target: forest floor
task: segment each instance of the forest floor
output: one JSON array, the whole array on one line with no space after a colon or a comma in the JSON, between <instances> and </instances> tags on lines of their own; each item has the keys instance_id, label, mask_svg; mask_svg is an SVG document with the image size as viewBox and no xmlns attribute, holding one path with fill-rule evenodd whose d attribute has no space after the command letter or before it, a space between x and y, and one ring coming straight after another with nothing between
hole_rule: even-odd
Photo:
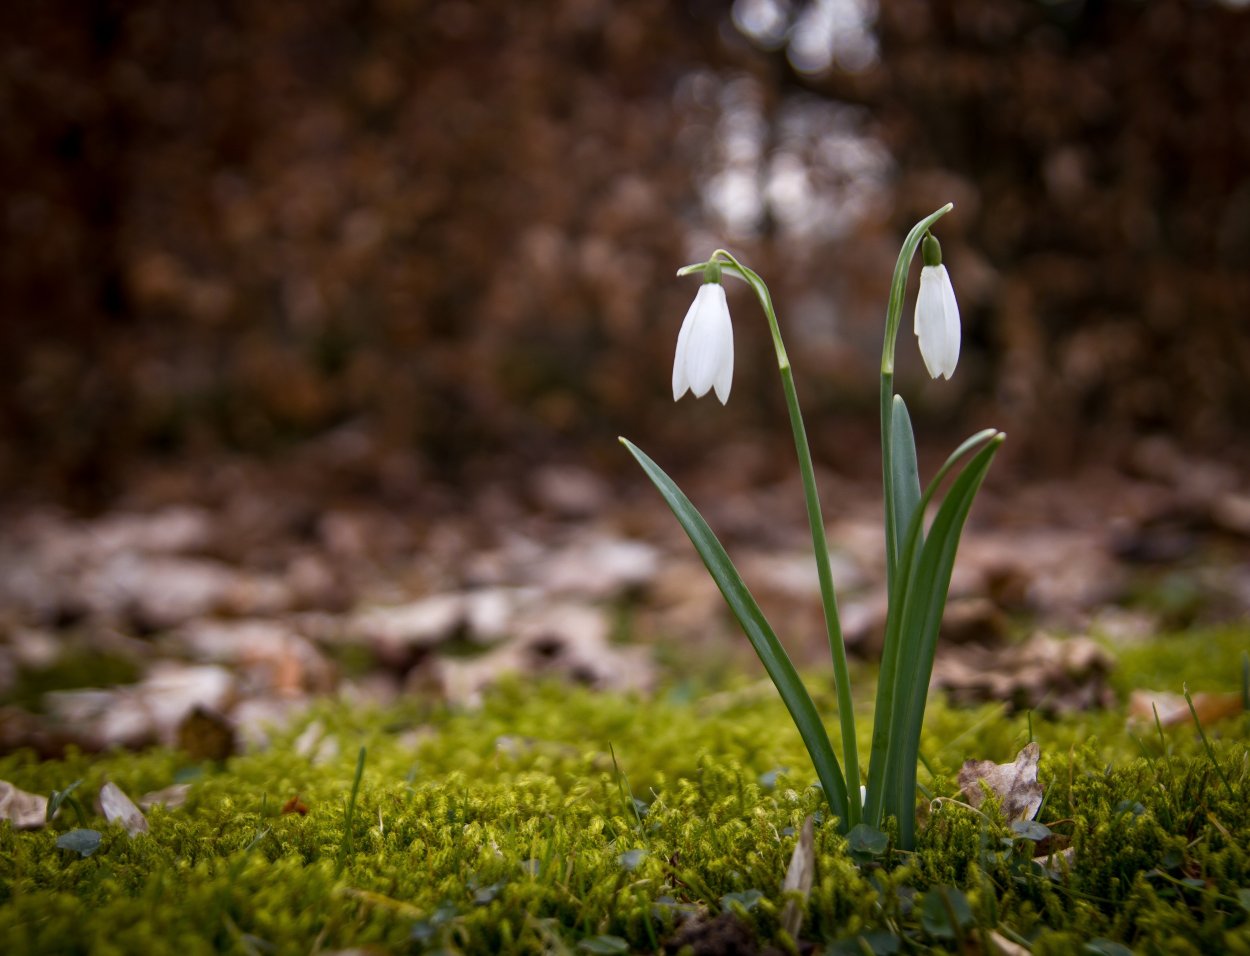
<instances>
[{"instance_id":1,"label":"forest floor","mask_svg":"<svg viewBox=\"0 0 1250 956\"><path fill-rule=\"evenodd\" d=\"M1129 472L1095 468L1068 480L987 485L964 538L946 617L925 744L932 815L917 855L849 847L825 821L798 738L687 541L649 487L614 485L580 467L555 466L464 495L443 489L398 495L342 481L344 469L296 459L287 471L243 462L144 473L116 506L89 518L46 505L8 514L0 532L0 809L6 893L0 900L0 932L34 952L174 951L535 951L756 951L762 947L824 951L1071 952L1075 940L1094 951L1249 951L1250 874L1244 850L1250 830L1243 663L1250 641L1250 497L1237 472L1213 462L1183 463L1161 446ZM686 482L835 723L820 611L797 485L726 482L721 461ZM865 725L884 612L878 497L871 486L822 474L835 577ZM1010 764L1028 741L1039 742L1045 799L1036 830L969 806L955 777L966 759ZM786 911L785 875L797 847L816 861L817 882L799 916ZM116 801L106 780L146 808L144 837ZM172 914L148 913L164 892L183 897ZM46 826L48 796L75 787ZM800 837L808 815L819 823L805 852Z\"/></svg>"}]
</instances>

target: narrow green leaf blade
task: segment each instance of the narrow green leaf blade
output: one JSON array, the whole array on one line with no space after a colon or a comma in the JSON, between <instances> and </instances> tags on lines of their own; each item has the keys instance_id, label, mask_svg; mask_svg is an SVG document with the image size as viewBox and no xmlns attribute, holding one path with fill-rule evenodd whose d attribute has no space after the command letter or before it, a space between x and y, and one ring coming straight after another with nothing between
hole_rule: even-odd
<instances>
[{"instance_id":1,"label":"narrow green leaf blade","mask_svg":"<svg viewBox=\"0 0 1250 956\"><path fill-rule=\"evenodd\" d=\"M898 817L900 847L911 849L914 838L914 794L919 740L939 631L959 541L971 506L1003 438L997 435L971 459L953 483L941 505L918 556L913 579L909 587L900 627L900 667L897 675L891 722L894 737L887 765L886 799L894 802L891 810ZM909 560L916 552L909 548Z\"/></svg>"},{"instance_id":2,"label":"narrow green leaf blade","mask_svg":"<svg viewBox=\"0 0 1250 956\"><path fill-rule=\"evenodd\" d=\"M862 819L872 826L881 827L886 810L897 816L897 801L887 802L887 795L897 790L897 756L902 730L897 718L895 700L904 679L899 673L899 661L903 651L903 613L917 570L917 556L924 540L923 525L924 512L948 474L965 455L1002 434L993 429L985 429L968 438L955 449L935 475L916 504L899 540L899 567L890 576L888 610L884 645L876 698L867 789L868 795Z\"/></svg>"},{"instance_id":3,"label":"narrow green leaf blade","mask_svg":"<svg viewBox=\"0 0 1250 956\"><path fill-rule=\"evenodd\" d=\"M893 516L894 550L896 557L902 554L904 547L903 541L921 499L918 465L913 429L905 403L901 396L895 395L892 406L892 422L890 431L892 480L890 484L891 500L890 505Z\"/></svg>"},{"instance_id":4,"label":"narrow green leaf blade","mask_svg":"<svg viewBox=\"0 0 1250 956\"><path fill-rule=\"evenodd\" d=\"M756 652L777 689L805 743L826 796L844 832L849 820L846 783L825 729L814 704L788 656L723 547L703 518L676 484L651 458L625 438L621 442L642 467L683 527Z\"/></svg>"}]
</instances>

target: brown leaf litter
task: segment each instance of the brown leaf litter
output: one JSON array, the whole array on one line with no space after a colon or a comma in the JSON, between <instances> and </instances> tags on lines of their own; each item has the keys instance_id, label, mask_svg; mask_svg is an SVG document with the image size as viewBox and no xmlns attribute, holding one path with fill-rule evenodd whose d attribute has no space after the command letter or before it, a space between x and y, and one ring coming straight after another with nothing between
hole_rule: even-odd
<instances>
[{"instance_id":1,"label":"brown leaf litter","mask_svg":"<svg viewBox=\"0 0 1250 956\"><path fill-rule=\"evenodd\" d=\"M21 790L8 781L0 781L0 820L5 820L11 823L13 827L20 830L42 828L46 823L48 798Z\"/></svg>"},{"instance_id":2,"label":"brown leaf litter","mask_svg":"<svg viewBox=\"0 0 1250 956\"><path fill-rule=\"evenodd\" d=\"M974 808L980 808L987 797L986 790L998 799L1003 817L1009 822L1032 820L1040 808L1044 792L1037 778L1040 748L1036 742L1031 742L1017 754L1013 763L997 764L989 760L969 760L964 763L958 775L958 782L963 796Z\"/></svg>"},{"instance_id":3,"label":"brown leaf litter","mask_svg":"<svg viewBox=\"0 0 1250 956\"><path fill-rule=\"evenodd\" d=\"M1130 695L1128 717L1130 723L1153 724L1157 716L1160 725L1166 727L1190 722L1195 718L1184 696L1179 694L1141 689L1135 689ZM1194 710L1200 723L1204 726L1241 713L1245 710L1245 703L1240 693L1201 693L1191 695Z\"/></svg>"},{"instance_id":4,"label":"brown leaf litter","mask_svg":"<svg viewBox=\"0 0 1250 956\"><path fill-rule=\"evenodd\" d=\"M988 701L1002 701L1011 711L1038 710L1051 714L1112 707L1116 699L1107 679L1114 665L1111 655L1092 639L1084 637L1059 639L1045 634L1036 634L1022 644L999 647L976 644L940 647L933 671L932 687L946 690L954 703L965 705Z\"/></svg>"}]
</instances>

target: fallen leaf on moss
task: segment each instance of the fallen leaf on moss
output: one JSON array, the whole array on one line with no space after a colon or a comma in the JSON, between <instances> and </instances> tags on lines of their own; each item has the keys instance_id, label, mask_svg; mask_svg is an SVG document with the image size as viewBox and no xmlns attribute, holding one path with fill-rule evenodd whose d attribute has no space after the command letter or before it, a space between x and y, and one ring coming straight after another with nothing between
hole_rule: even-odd
<instances>
[{"instance_id":1,"label":"fallen leaf on moss","mask_svg":"<svg viewBox=\"0 0 1250 956\"><path fill-rule=\"evenodd\" d=\"M1092 639L1079 637L1061 639L1038 633L1021 644L1004 647L987 647L975 644L942 648L935 663L932 686L946 690L955 704L966 705L988 701L1005 701L1011 711L1040 710L1050 713L1064 713L1108 707L1115 699L1107 680L1114 663L1110 655Z\"/></svg>"},{"instance_id":2,"label":"fallen leaf on moss","mask_svg":"<svg viewBox=\"0 0 1250 956\"><path fill-rule=\"evenodd\" d=\"M798 939L807 900L811 891L814 875L814 819L810 814L805 821L793 853L782 888L784 893L799 893L802 899L792 898L788 900L782 914L781 921L783 927L792 939Z\"/></svg>"},{"instance_id":3,"label":"fallen leaf on moss","mask_svg":"<svg viewBox=\"0 0 1250 956\"><path fill-rule=\"evenodd\" d=\"M121 789L111 782L106 782L101 789L97 800L100 813L111 823L117 822L123 826L130 837L148 832L148 824L142 812Z\"/></svg>"},{"instance_id":4,"label":"fallen leaf on moss","mask_svg":"<svg viewBox=\"0 0 1250 956\"><path fill-rule=\"evenodd\" d=\"M988 945L988 951L995 956L1028 956L1030 950L1023 946L1007 939L996 931L989 931L984 938Z\"/></svg>"},{"instance_id":5,"label":"fallen leaf on moss","mask_svg":"<svg viewBox=\"0 0 1250 956\"><path fill-rule=\"evenodd\" d=\"M1128 722L1153 724L1157 710L1159 722L1163 727L1191 722L1193 718L1184 695L1139 689L1131 692L1128 711ZM1244 702L1240 693L1199 693L1191 695L1195 712L1200 722L1205 725L1244 712Z\"/></svg>"},{"instance_id":6,"label":"fallen leaf on moss","mask_svg":"<svg viewBox=\"0 0 1250 956\"><path fill-rule=\"evenodd\" d=\"M958 775L961 792L972 806L979 808L987 797L982 782L999 799L1003 816L1009 822L1032 819L1040 808L1044 791L1037 779L1040 746L1035 742L1030 742L1017 756L1012 764L996 764L988 760L970 760L965 762Z\"/></svg>"},{"instance_id":7,"label":"fallen leaf on moss","mask_svg":"<svg viewBox=\"0 0 1250 956\"><path fill-rule=\"evenodd\" d=\"M1063 877L1065 873L1072 868L1075 858L1075 848L1070 846L1063 849L1038 855L1033 859L1042 865L1052 877L1057 879Z\"/></svg>"},{"instance_id":8,"label":"fallen leaf on moss","mask_svg":"<svg viewBox=\"0 0 1250 956\"><path fill-rule=\"evenodd\" d=\"M138 805L143 810L149 810L155 806L163 806L167 809L176 809L184 804L192 786L186 783L179 783L154 791L145 794L139 798Z\"/></svg>"},{"instance_id":9,"label":"fallen leaf on moss","mask_svg":"<svg viewBox=\"0 0 1250 956\"><path fill-rule=\"evenodd\" d=\"M284 815L294 813L303 816L307 815L309 809L307 805L303 803L298 794L296 794L286 801L281 808L281 813Z\"/></svg>"},{"instance_id":10,"label":"fallen leaf on moss","mask_svg":"<svg viewBox=\"0 0 1250 956\"><path fill-rule=\"evenodd\" d=\"M43 827L46 823L46 817L48 800L44 796L23 791L7 781L0 781L0 820L9 820L16 829L35 829Z\"/></svg>"}]
</instances>

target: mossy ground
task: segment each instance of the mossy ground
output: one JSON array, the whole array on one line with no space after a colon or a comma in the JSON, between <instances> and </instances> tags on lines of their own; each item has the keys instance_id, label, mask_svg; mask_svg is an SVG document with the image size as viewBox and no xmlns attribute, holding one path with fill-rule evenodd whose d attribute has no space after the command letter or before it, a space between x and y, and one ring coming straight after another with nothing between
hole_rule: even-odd
<instances>
[{"instance_id":1,"label":"mossy ground","mask_svg":"<svg viewBox=\"0 0 1250 956\"><path fill-rule=\"evenodd\" d=\"M1079 952L1250 953L1250 719L1246 715L1206 728L1214 761L1191 725L1126 731L1123 710L1060 720L1006 716L999 707L954 710L934 700L926 726L924 785L933 797L956 797L955 772L966 757L1009 761L1032 734L1042 747L1043 810L1051 848L1071 852L1048 871L1032 861L1039 833L1022 834L953 800L934 800L915 855L890 852L857 864L827 819L802 745L769 685L756 683L718 689L682 684L648 700L515 682L491 694L482 710L467 712L412 703L380 711L349 702L323 703L264 750L233 757L223 765L192 765L181 752L163 749L39 762L27 753L0 758L0 778L42 794L83 780L76 794L104 841L89 858L56 847L58 836L79 825L67 808L48 829L18 833L0 823L0 936L6 953L306 953L368 947L380 952L454 951L484 953L661 951L684 919L730 911L762 945L822 952L992 952L989 933L1042 955ZM1245 628L1180 636L1121 654L1118 687L1237 691ZM89 803L107 779L134 797L184 779L192 785L185 806L149 812L150 833L133 838L94 815ZM816 813L816 877L797 945L781 931L782 880L804 818ZM324 729L320 743L297 748L296 738L315 720ZM361 747L366 755L354 807L350 801ZM308 813L283 812L297 795ZM831 692L817 702L832 714Z\"/></svg>"}]
</instances>

